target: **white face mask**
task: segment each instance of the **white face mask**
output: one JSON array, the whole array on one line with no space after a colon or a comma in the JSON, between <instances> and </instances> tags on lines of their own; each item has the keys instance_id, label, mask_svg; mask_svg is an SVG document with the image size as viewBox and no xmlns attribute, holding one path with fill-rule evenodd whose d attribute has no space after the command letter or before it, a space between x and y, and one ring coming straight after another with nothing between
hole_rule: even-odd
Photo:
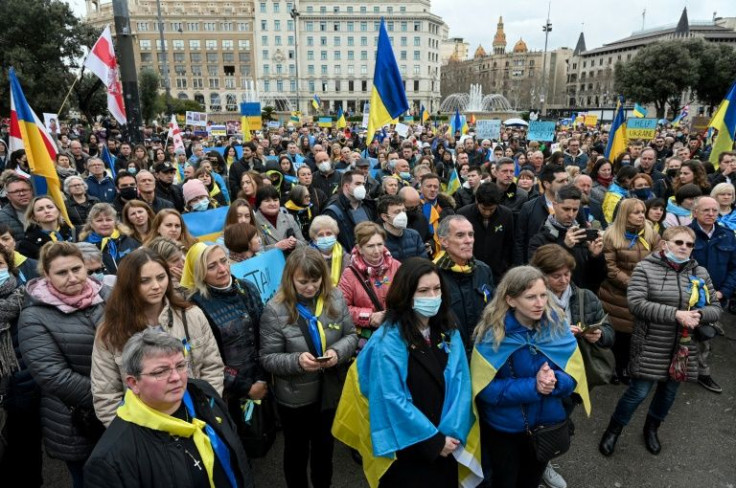
<instances>
[{"instance_id":1,"label":"white face mask","mask_svg":"<svg viewBox=\"0 0 736 488\"><path fill-rule=\"evenodd\" d=\"M318 165L318 169L322 172L324 173L328 172L331 168L331 164L328 162L323 162Z\"/></svg>"},{"instance_id":2,"label":"white face mask","mask_svg":"<svg viewBox=\"0 0 736 488\"><path fill-rule=\"evenodd\" d=\"M361 201L366 197L366 189L364 185L361 185L356 187L353 191L353 196L356 200Z\"/></svg>"},{"instance_id":3,"label":"white face mask","mask_svg":"<svg viewBox=\"0 0 736 488\"><path fill-rule=\"evenodd\" d=\"M407 227L408 223L408 217L406 213L402 211L394 217L392 224L392 225L398 229L404 229Z\"/></svg>"}]
</instances>

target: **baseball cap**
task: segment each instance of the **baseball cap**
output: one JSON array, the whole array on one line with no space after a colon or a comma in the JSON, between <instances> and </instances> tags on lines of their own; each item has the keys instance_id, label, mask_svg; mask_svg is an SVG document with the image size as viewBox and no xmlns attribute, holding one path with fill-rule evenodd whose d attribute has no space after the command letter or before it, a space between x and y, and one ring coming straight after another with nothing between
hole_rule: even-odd
<instances>
[{"instance_id":1,"label":"baseball cap","mask_svg":"<svg viewBox=\"0 0 736 488\"><path fill-rule=\"evenodd\" d=\"M177 169L169 162L158 162L154 167L154 172L163 172L174 171Z\"/></svg>"}]
</instances>

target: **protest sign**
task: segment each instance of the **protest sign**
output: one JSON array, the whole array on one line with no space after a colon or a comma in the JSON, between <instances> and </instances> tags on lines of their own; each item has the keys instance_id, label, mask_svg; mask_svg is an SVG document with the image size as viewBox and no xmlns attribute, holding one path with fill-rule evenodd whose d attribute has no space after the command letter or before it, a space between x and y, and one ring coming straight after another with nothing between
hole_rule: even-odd
<instances>
[{"instance_id":1,"label":"protest sign","mask_svg":"<svg viewBox=\"0 0 736 488\"><path fill-rule=\"evenodd\" d=\"M408 125L401 123L397 123L395 126L395 131L402 137L406 138L408 134L409 129L410 129Z\"/></svg>"},{"instance_id":2,"label":"protest sign","mask_svg":"<svg viewBox=\"0 0 736 488\"><path fill-rule=\"evenodd\" d=\"M654 138L657 126L657 119L651 118L633 118L633 117L626 120L626 139L638 139L649 140Z\"/></svg>"},{"instance_id":3,"label":"protest sign","mask_svg":"<svg viewBox=\"0 0 736 488\"><path fill-rule=\"evenodd\" d=\"M476 120L476 132L479 139L499 139L500 137L501 121L498 119L491 119L487 120Z\"/></svg>"},{"instance_id":4,"label":"protest sign","mask_svg":"<svg viewBox=\"0 0 736 488\"><path fill-rule=\"evenodd\" d=\"M207 113L199 112L186 111L186 125L196 126L201 127L205 127L207 124Z\"/></svg>"},{"instance_id":5,"label":"protest sign","mask_svg":"<svg viewBox=\"0 0 736 488\"><path fill-rule=\"evenodd\" d=\"M529 128L527 135L527 139L530 141L549 142L553 141L555 134L555 122L549 121L530 121Z\"/></svg>"},{"instance_id":6,"label":"protest sign","mask_svg":"<svg viewBox=\"0 0 736 488\"><path fill-rule=\"evenodd\" d=\"M283 252L278 249L273 249L241 262L231 265L231 272L236 278L247 280L256 286L261 294L261 298L264 304L273 296L278 289L285 264L285 260Z\"/></svg>"}]
</instances>

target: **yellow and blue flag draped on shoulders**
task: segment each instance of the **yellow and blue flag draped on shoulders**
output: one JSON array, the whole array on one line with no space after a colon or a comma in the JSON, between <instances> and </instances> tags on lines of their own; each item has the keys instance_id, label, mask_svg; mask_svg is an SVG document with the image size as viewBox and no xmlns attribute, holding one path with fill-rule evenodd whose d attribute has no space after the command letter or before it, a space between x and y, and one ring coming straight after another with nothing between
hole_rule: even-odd
<instances>
[{"instance_id":1,"label":"yellow and blue flag draped on shoulders","mask_svg":"<svg viewBox=\"0 0 736 488\"><path fill-rule=\"evenodd\" d=\"M34 187L36 195L49 195L59 208L66 223L71 224L67 211L61 188L60 180L55 168L55 160L57 152L55 143L43 124L31 108L26 99L16 75L14 68L9 69L9 79L11 94L11 137L20 138L22 142L30 168ZM14 134L17 129L18 133Z\"/></svg>"},{"instance_id":2,"label":"yellow and blue flag draped on shoulders","mask_svg":"<svg viewBox=\"0 0 736 488\"><path fill-rule=\"evenodd\" d=\"M637 103L636 102L634 106L633 113L634 117L639 118L645 118L648 112L646 108Z\"/></svg>"},{"instance_id":3,"label":"yellow and blue flag draped on shoulders","mask_svg":"<svg viewBox=\"0 0 736 488\"><path fill-rule=\"evenodd\" d=\"M221 236L224 230L225 220L229 207L225 206L200 212L189 212L182 215L183 220L187 226L191 235L201 242L215 242L217 238Z\"/></svg>"},{"instance_id":4,"label":"yellow and blue flag draped on shoulders","mask_svg":"<svg viewBox=\"0 0 736 488\"><path fill-rule=\"evenodd\" d=\"M336 122L336 126L338 129L342 129L346 127L347 124L346 121L342 107L339 107L338 110Z\"/></svg>"},{"instance_id":5,"label":"yellow and blue flag draped on shoulders","mask_svg":"<svg viewBox=\"0 0 736 488\"><path fill-rule=\"evenodd\" d=\"M609 140L604 155L606 159L613 161L617 156L625 151L627 147L625 113L623 107L624 99L620 95L615 114L609 133Z\"/></svg>"},{"instance_id":6,"label":"yellow and blue flag draped on shoulders","mask_svg":"<svg viewBox=\"0 0 736 488\"><path fill-rule=\"evenodd\" d=\"M476 405L476 398L491 382L502 367L515 351L523 347L534 347L542 353L553 363L576 381L575 392L581 397L586 413L590 415L591 408L587 380L582 356L574 336L566 325L563 335L552 335L550 327L544 326L538 331L533 334L534 341L530 342L528 333L521 334L517 333L507 334L497 349L494 349L494 335L490 329L480 341L476 342L471 357L471 370L473 398L473 411L475 418L475 423L472 428L466 445L468 449L480 445L480 418ZM553 313L552 321L557 316Z\"/></svg>"},{"instance_id":7,"label":"yellow and blue flag draped on shoulders","mask_svg":"<svg viewBox=\"0 0 736 488\"><path fill-rule=\"evenodd\" d=\"M399 68L394 55L386 28L384 19L381 19L372 91L370 101L368 128L366 138L367 143L373 141L374 134L382 126L397 118L409 109L409 105L404 88Z\"/></svg>"},{"instance_id":8,"label":"yellow and blue flag draped on shoulders","mask_svg":"<svg viewBox=\"0 0 736 488\"><path fill-rule=\"evenodd\" d=\"M461 443L454 455L458 463L460 484L465 488L476 487L483 479L480 463L480 444L475 444L473 450L465 443L474 420L472 412L471 381L462 339L457 329L450 334L448 341L437 346L449 348L448 361L444 371L445 385L445 398L439 426L435 427L413 404L406 382L409 357L408 347L396 324L384 324L379 331L373 334L349 371L333 424L332 433L338 440L359 451L362 457L364 473L371 488L376 488L379 482L396 458L396 452L440 433L459 439Z\"/></svg>"},{"instance_id":9,"label":"yellow and blue flag draped on shoulders","mask_svg":"<svg viewBox=\"0 0 736 488\"><path fill-rule=\"evenodd\" d=\"M736 81L731 87L710 122L709 127L718 130L718 133L713 144L709 160L718 170L718 157L722 152L732 150L734 142L736 138Z\"/></svg>"}]
</instances>

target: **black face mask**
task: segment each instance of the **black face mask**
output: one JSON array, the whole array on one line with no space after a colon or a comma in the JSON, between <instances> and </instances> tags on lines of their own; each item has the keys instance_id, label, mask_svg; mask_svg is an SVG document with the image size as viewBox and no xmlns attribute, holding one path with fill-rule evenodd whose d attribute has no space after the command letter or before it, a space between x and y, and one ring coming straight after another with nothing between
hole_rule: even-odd
<instances>
[{"instance_id":1,"label":"black face mask","mask_svg":"<svg viewBox=\"0 0 736 488\"><path fill-rule=\"evenodd\" d=\"M137 188L133 187L127 187L120 190L119 193L122 199L127 201L132 200L137 198Z\"/></svg>"}]
</instances>

